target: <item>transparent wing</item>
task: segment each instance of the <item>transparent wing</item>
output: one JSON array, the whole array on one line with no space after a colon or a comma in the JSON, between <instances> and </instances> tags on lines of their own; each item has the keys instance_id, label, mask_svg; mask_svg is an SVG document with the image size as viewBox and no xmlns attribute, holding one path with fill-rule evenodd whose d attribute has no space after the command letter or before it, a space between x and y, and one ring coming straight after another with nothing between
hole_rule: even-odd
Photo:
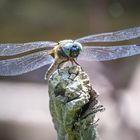
<instances>
[{"instance_id":1,"label":"transparent wing","mask_svg":"<svg viewBox=\"0 0 140 140\"><path fill-rule=\"evenodd\" d=\"M13 76L18 75L32 71L41 67L48 64L53 62L53 58L49 55L48 56L48 51L46 50L47 51L42 51L32 54L28 55L18 58L9 59L5 60L0 60L0 76Z\"/></svg>"},{"instance_id":2,"label":"transparent wing","mask_svg":"<svg viewBox=\"0 0 140 140\"><path fill-rule=\"evenodd\" d=\"M92 35L87 36L74 40L79 42L81 43L96 42L112 42L121 41L128 40L140 37L140 27L133 27L135 28L131 28L118 31L114 32L104 33Z\"/></svg>"},{"instance_id":3,"label":"transparent wing","mask_svg":"<svg viewBox=\"0 0 140 140\"><path fill-rule=\"evenodd\" d=\"M26 43L14 44L10 43L12 44L0 44L0 56L11 56L23 53L30 51L34 51L33 50L46 48L48 50L53 48L57 43L49 41L43 42L43 41L41 42L32 42Z\"/></svg>"},{"instance_id":4,"label":"transparent wing","mask_svg":"<svg viewBox=\"0 0 140 140\"><path fill-rule=\"evenodd\" d=\"M84 47L82 52L81 53L78 58L84 60L92 61L90 60L103 61L112 60L125 57L136 55L140 54L140 46L138 45L126 45L122 46L107 46L109 47L105 46L86 46Z\"/></svg>"}]
</instances>

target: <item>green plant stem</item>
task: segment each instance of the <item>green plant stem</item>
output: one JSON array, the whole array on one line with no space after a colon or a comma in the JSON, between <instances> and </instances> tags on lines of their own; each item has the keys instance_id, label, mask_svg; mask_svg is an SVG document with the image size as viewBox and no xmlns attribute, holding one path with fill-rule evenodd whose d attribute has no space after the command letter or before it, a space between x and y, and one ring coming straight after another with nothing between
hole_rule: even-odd
<instances>
[{"instance_id":1,"label":"green plant stem","mask_svg":"<svg viewBox=\"0 0 140 140\"><path fill-rule=\"evenodd\" d=\"M57 132L57 139L60 140L96 140L98 139L96 127L97 125L97 121L95 118L95 114L99 111L105 110L104 109L102 105L98 105L97 97L97 93L93 90L88 76L79 66L72 66L70 67L66 67L62 69L56 70L50 78L49 81L49 86L50 106L50 110L53 120L54 125Z\"/></svg>"}]
</instances>

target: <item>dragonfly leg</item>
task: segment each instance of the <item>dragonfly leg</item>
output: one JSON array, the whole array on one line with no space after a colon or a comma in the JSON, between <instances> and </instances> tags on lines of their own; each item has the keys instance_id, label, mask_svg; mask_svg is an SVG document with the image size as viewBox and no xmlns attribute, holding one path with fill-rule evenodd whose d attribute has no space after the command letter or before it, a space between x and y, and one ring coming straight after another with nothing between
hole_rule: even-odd
<instances>
[{"instance_id":1,"label":"dragonfly leg","mask_svg":"<svg viewBox=\"0 0 140 140\"><path fill-rule=\"evenodd\" d=\"M58 62L56 60L55 62L51 64L51 65L47 71L44 78L45 80L49 79L49 78L53 72L57 69L58 65Z\"/></svg>"},{"instance_id":2,"label":"dragonfly leg","mask_svg":"<svg viewBox=\"0 0 140 140\"><path fill-rule=\"evenodd\" d=\"M81 68L83 72L83 69L79 63L74 59L73 58L73 62L77 65L81 67Z\"/></svg>"},{"instance_id":3,"label":"dragonfly leg","mask_svg":"<svg viewBox=\"0 0 140 140\"><path fill-rule=\"evenodd\" d=\"M72 71L68 71L68 72L70 76L69 77L70 80L74 81L74 80L77 76L79 74L78 70L75 74L75 72L73 73ZM73 66L75 62L74 60L70 60L72 64ZM79 64L79 66L80 66L80 65Z\"/></svg>"},{"instance_id":4,"label":"dragonfly leg","mask_svg":"<svg viewBox=\"0 0 140 140\"><path fill-rule=\"evenodd\" d=\"M63 66L61 65L68 61L68 60L69 59L65 60L59 63L57 68L58 70L59 76L60 74L60 68Z\"/></svg>"},{"instance_id":5,"label":"dragonfly leg","mask_svg":"<svg viewBox=\"0 0 140 140\"><path fill-rule=\"evenodd\" d=\"M74 58L73 61L76 65L80 66L80 65Z\"/></svg>"}]
</instances>

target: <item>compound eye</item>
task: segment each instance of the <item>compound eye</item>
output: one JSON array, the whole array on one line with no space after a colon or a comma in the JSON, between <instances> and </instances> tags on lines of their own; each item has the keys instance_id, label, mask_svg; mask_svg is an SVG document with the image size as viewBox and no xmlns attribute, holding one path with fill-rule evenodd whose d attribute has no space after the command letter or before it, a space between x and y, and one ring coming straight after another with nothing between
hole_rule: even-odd
<instances>
[{"instance_id":1,"label":"compound eye","mask_svg":"<svg viewBox=\"0 0 140 140\"><path fill-rule=\"evenodd\" d=\"M71 49L72 51L79 52L80 50L80 48L76 45L74 44Z\"/></svg>"},{"instance_id":2,"label":"compound eye","mask_svg":"<svg viewBox=\"0 0 140 140\"><path fill-rule=\"evenodd\" d=\"M81 49L77 44L73 44L70 51L70 56L73 57L78 57L79 53L80 53Z\"/></svg>"},{"instance_id":3,"label":"compound eye","mask_svg":"<svg viewBox=\"0 0 140 140\"><path fill-rule=\"evenodd\" d=\"M68 56L70 56L71 49L73 45L73 43L68 43L64 45L63 49L64 53Z\"/></svg>"},{"instance_id":4,"label":"compound eye","mask_svg":"<svg viewBox=\"0 0 140 140\"><path fill-rule=\"evenodd\" d=\"M81 49L82 51L82 45L78 42L73 42L75 43L71 42L70 43L66 43L63 48L64 54L68 57L78 57L78 54L79 56Z\"/></svg>"}]
</instances>

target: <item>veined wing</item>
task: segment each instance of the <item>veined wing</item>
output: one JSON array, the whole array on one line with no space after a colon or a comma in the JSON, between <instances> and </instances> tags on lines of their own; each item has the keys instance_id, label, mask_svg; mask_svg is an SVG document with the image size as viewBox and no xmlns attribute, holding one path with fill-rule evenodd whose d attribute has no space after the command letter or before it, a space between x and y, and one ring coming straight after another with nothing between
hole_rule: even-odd
<instances>
[{"instance_id":1,"label":"veined wing","mask_svg":"<svg viewBox=\"0 0 140 140\"><path fill-rule=\"evenodd\" d=\"M96 42L114 42L128 40L140 37L140 27L133 27L135 28L131 28L118 31L114 32L104 33L92 35L87 36L74 40L79 42L81 43Z\"/></svg>"},{"instance_id":2,"label":"veined wing","mask_svg":"<svg viewBox=\"0 0 140 140\"><path fill-rule=\"evenodd\" d=\"M111 47L107 46L85 46L83 49L83 50L79 56L79 59L91 61L91 60L102 61L112 60L120 58L122 58L126 57L140 54L140 46L138 45L125 45L123 46L109 46Z\"/></svg>"},{"instance_id":3,"label":"veined wing","mask_svg":"<svg viewBox=\"0 0 140 140\"><path fill-rule=\"evenodd\" d=\"M48 56L48 51L46 50L44 51L42 51L34 53L24 56L17 58L10 59L4 60L0 60L0 76L13 76L18 75L32 71L41 67L45 65L49 64L53 62L53 58L49 55Z\"/></svg>"},{"instance_id":4,"label":"veined wing","mask_svg":"<svg viewBox=\"0 0 140 140\"><path fill-rule=\"evenodd\" d=\"M49 41L42 41L38 42L34 42L24 43L11 44L13 43L7 44L0 44L0 56L11 56L23 53L30 51L41 49L43 50L44 49L49 50L53 48L57 43Z\"/></svg>"}]
</instances>

